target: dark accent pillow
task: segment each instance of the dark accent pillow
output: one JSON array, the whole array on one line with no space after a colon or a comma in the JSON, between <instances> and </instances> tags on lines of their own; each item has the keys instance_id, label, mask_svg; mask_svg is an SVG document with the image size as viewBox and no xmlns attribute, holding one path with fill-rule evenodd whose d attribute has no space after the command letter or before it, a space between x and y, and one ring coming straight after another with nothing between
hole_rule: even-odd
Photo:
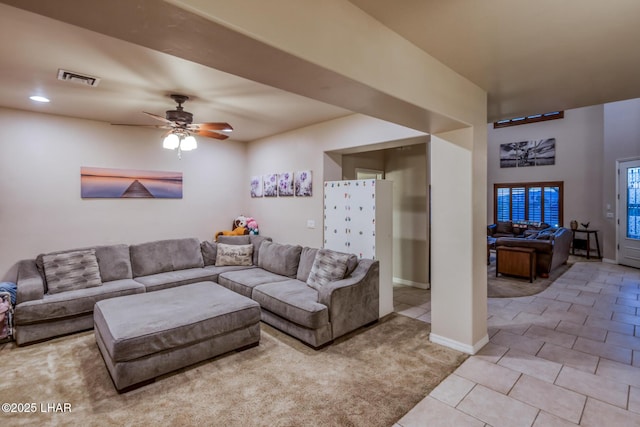
<instances>
[{"instance_id":1,"label":"dark accent pillow","mask_svg":"<svg viewBox=\"0 0 640 427\"><path fill-rule=\"evenodd\" d=\"M513 233L513 229L512 222L510 221L505 221L503 222L498 222L497 225L496 229L496 233Z\"/></svg>"}]
</instances>

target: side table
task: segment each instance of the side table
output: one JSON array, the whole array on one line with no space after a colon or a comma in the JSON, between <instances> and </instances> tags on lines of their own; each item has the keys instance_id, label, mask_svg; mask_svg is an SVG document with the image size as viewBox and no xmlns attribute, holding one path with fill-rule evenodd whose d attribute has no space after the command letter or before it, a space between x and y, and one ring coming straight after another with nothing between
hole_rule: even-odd
<instances>
[{"instance_id":1,"label":"side table","mask_svg":"<svg viewBox=\"0 0 640 427\"><path fill-rule=\"evenodd\" d=\"M496 249L496 277L499 274L504 274L516 276L527 277L531 283L536 277L536 253L534 248L516 247L498 246Z\"/></svg>"},{"instance_id":2,"label":"side table","mask_svg":"<svg viewBox=\"0 0 640 427\"><path fill-rule=\"evenodd\" d=\"M591 247L591 235L593 234L595 238L597 257L601 259L601 254L599 245L598 234L598 230L588 229L577 229L572 231L572 249L571 254L575 256L576 242L584 242L586 246L586 259L590 259ZM586 239L580 239L576 238L576 233L582 233L586 234ZM585 249L583 246L580 250L581 249ZM583 241L586 240L586 242Z\"/></svg>"},{"instance_id":3,"label":"side table","mask_svg":"<svg viewBox=\"0 0 640 427\"><path fill-rule=\"evenodd\" d=\"M495 243L496 245L496 238L495 238L488 236L487 237L487 265L491 264L490 263L490 250L496 248Z\"/></svg>"}]
</instances>

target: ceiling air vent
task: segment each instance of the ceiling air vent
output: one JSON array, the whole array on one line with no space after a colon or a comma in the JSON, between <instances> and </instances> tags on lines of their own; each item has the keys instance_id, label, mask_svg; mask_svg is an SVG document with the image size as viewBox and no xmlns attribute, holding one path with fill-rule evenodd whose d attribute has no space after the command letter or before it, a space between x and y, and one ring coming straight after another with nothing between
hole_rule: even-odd
<instances>
[{"instance_id":1,"label":"ceiling air vent","mask_svg":"<svg viewBox=\"0 0 640 427\"><path fill-rule=\"evenodd\" d=\"M58 72L58 80L66 81L94 87L98 86L100 79L96 77L85 75L70 71L59 69Z\"/></svg>"}]
</instances>

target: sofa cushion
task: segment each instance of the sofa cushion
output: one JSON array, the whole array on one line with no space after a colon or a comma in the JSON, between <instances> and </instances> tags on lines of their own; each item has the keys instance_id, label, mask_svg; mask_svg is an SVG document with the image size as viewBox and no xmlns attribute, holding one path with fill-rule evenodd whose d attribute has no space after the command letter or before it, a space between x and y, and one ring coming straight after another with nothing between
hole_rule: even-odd
<instances>
[{"instance_id":1,"label":"sofa cushion","mask_svg":"<svg viewBox=\"0 0 640 427\"><path fill-rule=\"evenodd\" d=\"M92 313L96 302L105 299L126 295L146 292L143 285L131 279L124 279L116 281L104 282L101 286L76 290L50 295L44 295L43 299L27 301L16 306L14 320L17 325L31 324L44 322Z\"/></svg>"},{"instance_id":2,"label":"sofa cushion","mask_svg":"<svg viewBox=\"0 0 640 427\"><path fill-rule=\"evenodd\" d=\"M249 244L251 243L249 235L229 236L219 235L216 243L220 243L234 245L244 245Z\"/></svg>"},{"instance_id":3,"label":"sofa cushion","mask_svg":"<svg viewBox=\"0 0 640 427\"><path fill-rule=\"evenodd\" d=\"M130 251L133 277L143 276L177 270L199 267L203 267L204 263L200 246L200 241L195 238L187 238L183 239L176 239L155 241L130 246Z\"/></svg>"},{"instance_id":4,"label":"sofa cushion","mask_svg":"<svg viewBox=\"0 0 640 427\"><path fill-rule=\"evenodd\" d=\"M250 244L246 245L231 245L219 243L217 246L217 252L215 265L220 266L251 266L253 263L253 245Z\"/></svg>"},{"instance_id":5,"label":"sofa cushion","mask_svg":"<svg viewBox=\"0 0 640 427\"><path fill-rule=\"evenodd\" d=\"M203 258L204 266L215 265L217 254L217 243L215 242L203 241L201 244L201 250Z\"/></svg>"},{"instance_id":6,"label":"sofa cushion","mask_svg":"<svg viewBox=\"0 0 640 427\"><path fill-rule=\"evenodd\" d=\"M313 329L318 329L328 324L329 320L328 309L325 305L318 303L318 292L306 285L302 282L295 279L293 279L282 282L265 284L254 287L252 298L259 303L262 308L271 312L296 324Z\"/></svg>"},{"instance_id":7,"label":"sofa cushion","mask_svg":"<svg viewBox=\"0 0 640 427\"><path fill-rule=\"evenodd\" d=\"M318 290L323 286L330 282L343 279L347 270L347 263L351 254L343 253L327 249L319 249L317 253L306 283L313 288Z\"/></svg>"},{"instance_id":8,"label":"sofa cushion","mask_svg":"<svg viewBox=\"0 0 640 427\"><path fill-rule=\"evenodd\" d=\"M252 297L252 292L255 287L262 284L279 282L287 280L289 279L284 276L275 274L260 268L253 268L248 270L233 271L221 273L218 277L218 283L223 286L246 297Z\"/></svg>"},{"instance_id":9,"label":"sofa cushion","mask_svg":"<svg viewBox=\"0 0 640 427\"><path fill-rule=\"evenodd\" d=\"M102 282L100 277L100 273L94 249L48 255L44 255L42 259L43 260L44 270L48 285L48 293L52 294L74 290L100 286Z\"/></svg>"},{"instance_id":10,"label":"sofa cushion","mask_svg":"<svg viewBox=\"0 0 640 427\"><path fill-rule=\"evenodd\" d=\"M183 239L177 239L169 241L172 251L171 257L173 270L177 270L201 267L204 266L202 255L200 248L200 243L199 239L193 238L187 238Z\"/></svg>"},{"instance_id":11,"label":"sofa cushion","mask_svg":"<svg viewBox=\"0 0 640 427\"><path fill-rule=\"evenodd\" d=\"M301 252L299 264L297 272L296 279L301 281L306 282L314 262L316 254L318 250L317 248L304 247Z\"/></svg>"},{"instance_id":12,"label":"sofa cushion","mask_svg":"<svg viewBox=\"0 0 640 427\"><path fill-rule=\"evenodd\" d=\"M253 245L254 246L253 257L253 264L257 266L258 264L259 257L259 253L262 242L267 241L271 242L272 240L271 238L263 236L257 235L250 235L250 241Z\"/></svg>"},{"instance_id":13,"label":"sofa cushion","mask_svg":"<svg viewBox=\"0 0 640 427\"><path fill-rule=\"evenodd\" d=\"M175 287L202 281L214 281L218 274L207 268L193 268L189 269L179 270L174 271L164 272L146 276L141 276L133 279L144 285L147 292L148 292Z\"/></svg>"},{"instance_id":14,"label":"sofa cushion","mask_svg":"<svg viewBox=\"0 0 640 427\"><path fill-rule=\"evenodd\" d=\"M302 249L299 245L280 244L268 241L265 241L261 244L258 262L258 266L270 272L292 278L296 277Z\"/></svg>"},{"instance_id":15,"label":"sofa cushion","mask_svg":"<svg viewBox=\"0 0 640 427\"><path fill-rule=\"evenodd\" d=\"M115 245L97 246L95 249L96 256L100 271L100 275L103 282L132 278L132 271L130 257L129 246L125 244L119 244Z\"/></svg>"}]
</instances>

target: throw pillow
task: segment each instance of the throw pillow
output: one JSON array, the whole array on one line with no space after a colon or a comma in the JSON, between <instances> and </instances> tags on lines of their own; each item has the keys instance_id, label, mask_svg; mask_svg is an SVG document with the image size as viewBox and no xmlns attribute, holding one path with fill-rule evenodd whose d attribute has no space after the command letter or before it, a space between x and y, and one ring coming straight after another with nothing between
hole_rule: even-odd
<instances>
[{"instance_id":1,"label":"throw pillow","mask_svg":"<svg viewBox=\"0 0 640 427\"><path fill-rule=\"evenodd\" d=\"M253 244L243 245L232 245L217 243L217 252L215 264L217 266L252 266Z\"/></svg>"},{"instance_id":2,"label":"throw pillow","mask_svg":"<svg viewBox=\"0 0 640 427\"><path fill-rule=\"evenodd\" d=\"M513 231L512 221L505 221L503 222L498 222L496 228L496 233L512 233Z\"/></svg>"},{"instance_id":3,"label":"throw pillow","mask_svg":"<svg viewBox=\"0 0 640 427\"><path fill-rule=\"evenodd\" d=\"M48 292L50 294L99 286L102 284L98 265L94 249L75 251L57 254L45 255L42 257L44 270L47 282Z\"/></svg>"},{"instance_id":4,"label":"throw pillow","mask_svg":"<svg viewBox=\"0 0 640 427\"><path fill-rule=\"evenodd\" d=\"M323 286L333 281L343 279L347 269L347 264L350 254L342 253L326 249L319 249L316 256L307 280L307 284L318 291Z\"/></svg>"},{"instance_id":5,"label":"throw pillow","mask_svg":"<svg viewBox=\"0 0 640 427\"><path fill-rule=\"evenodd\" d=\"M201 249L204 262L204 266L215 265L217 254L217 245L215 242L203 241L201 244Z\"/></svg>"}]
</instances>

